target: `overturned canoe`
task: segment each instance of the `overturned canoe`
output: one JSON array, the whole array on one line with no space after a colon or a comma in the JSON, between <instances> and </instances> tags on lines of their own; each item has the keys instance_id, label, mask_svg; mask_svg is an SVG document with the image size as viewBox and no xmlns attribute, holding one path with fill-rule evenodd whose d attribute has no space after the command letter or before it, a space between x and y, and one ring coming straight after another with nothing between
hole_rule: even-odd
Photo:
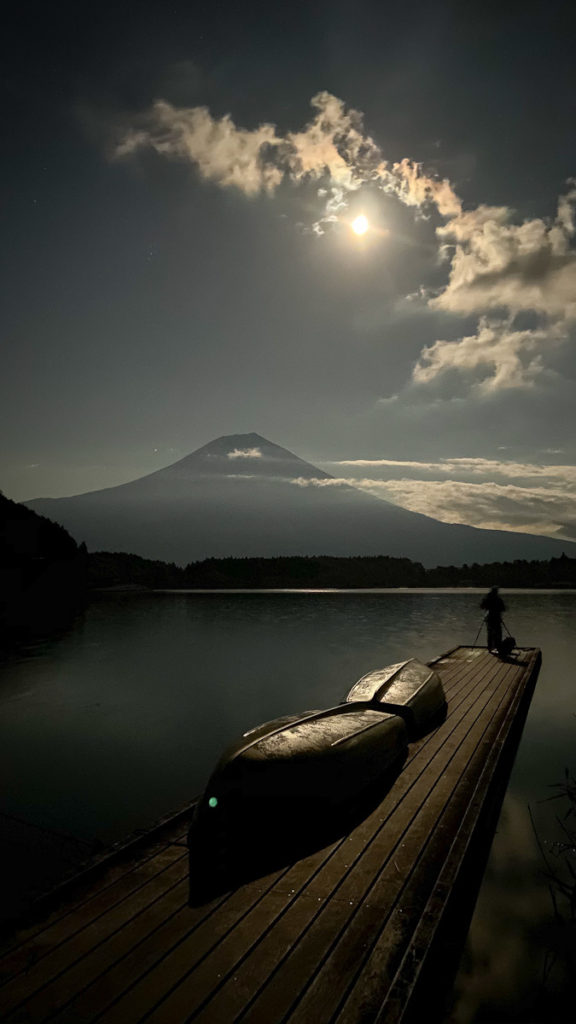
<instances>
[{"instance_id":1,"label":"overturned canoe","mask_svg":"<svg viewBox=\"0 0 576 1024\"><path fill-rule=\"evenodd\" d=\"M310 803L325 801L333 805L357 793L381 776L406 752L407 736L403 719L378 708L358 708L343 704L331 709L284 717L264 724L246 733L224 753L211 777L201 802L202 808L230 814L240 802L244 813L248 805L271 806L287 800Z\"/></svg>"},{"instance_id":2,"label":"overturned canoe","mask_svg":"<svg viewBox=\"0 0 576 1024\"><path fill-rule=\"evenodd\" d=\"M436 725L446 713L446 701L440 677L433 669L416 659L410 659L367 674L354 684L345 699L345 704L367 703L371 706L377 706L392 713L403 717L407 726L410 738L424 733Z\"/></svg>"},{"instance_id":3,"label":"overturned canoe","mask_svg":"<svg viewBox=\"0 0 576 1024\"><path fill-rule=\"evenodd\" d=\"M274 847L286 850L308 841L315 832L336 822L341 822L374 792L391 781L407 754L407 733L403 719L378 708L354 707L344 704L334 708L281 718L264 724L245 734L220 759L196 808L189 833L190 879L190 898L193 903L206 896L217 879L240 873Z\"/></svg>"}]
</instances>

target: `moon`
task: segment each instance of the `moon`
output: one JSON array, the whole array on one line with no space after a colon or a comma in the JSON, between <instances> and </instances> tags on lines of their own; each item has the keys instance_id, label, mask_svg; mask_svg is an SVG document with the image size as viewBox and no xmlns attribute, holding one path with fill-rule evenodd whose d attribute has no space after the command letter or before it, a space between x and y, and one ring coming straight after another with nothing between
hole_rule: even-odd
<instances>
[{"instance_id":1,"label":"moon","mask_svg":"<svg viewBox=\"0 0 576 1024\"><path fill-rule=\"evenodd\" d=\"M369 225L368 221L365 215L361 214L355 218L352 222L352 229L356 235L361 235L365 234L368 229Z\"/></svg>"}]
</instances>

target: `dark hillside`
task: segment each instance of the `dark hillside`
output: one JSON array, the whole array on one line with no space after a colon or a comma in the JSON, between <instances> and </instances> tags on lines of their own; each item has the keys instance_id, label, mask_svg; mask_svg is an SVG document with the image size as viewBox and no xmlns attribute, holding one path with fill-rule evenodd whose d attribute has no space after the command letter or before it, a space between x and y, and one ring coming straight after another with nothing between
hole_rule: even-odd
<instances>
[{"instance_id":1,"label":"dark hillside","mask_svg":"<svg viewBox=\"0 0 576 1024\"><path fill-rule=\"evenodd\" d=\"M86 588L86 547L77 544L63 527L0 494L0 637L12 634L24 635L65 624L81 604Z\"/></svg>"}]
</instances>

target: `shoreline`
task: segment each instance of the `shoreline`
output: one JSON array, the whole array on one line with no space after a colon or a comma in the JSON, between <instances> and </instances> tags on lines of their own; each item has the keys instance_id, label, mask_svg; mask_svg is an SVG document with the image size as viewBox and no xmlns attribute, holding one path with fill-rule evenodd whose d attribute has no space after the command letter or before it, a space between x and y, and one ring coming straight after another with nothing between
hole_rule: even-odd
<instances>
[{"instance_id":1,"label":"shoreline","mask_svg":"<svg viewBox=\"0 0 576 1024\"><path fill-rule=\"evenodd\" d=\"M125 595L176 594L214 594L218 595L233 594L367 594L452 594L464 593L483 595L486 591L486 586L452 587L384 587L380 588L358 587L316 587L282 588L249 587L239 588L228 587L220 588L154 588L129 586L125 587L116 586L108 588L93 588L88 595ZM576 594L576 588L552 587L541 587L536 585L523 587L499 587L500 592L507 594L535 593L540 594Z\"/></svg>"}]
</instances>

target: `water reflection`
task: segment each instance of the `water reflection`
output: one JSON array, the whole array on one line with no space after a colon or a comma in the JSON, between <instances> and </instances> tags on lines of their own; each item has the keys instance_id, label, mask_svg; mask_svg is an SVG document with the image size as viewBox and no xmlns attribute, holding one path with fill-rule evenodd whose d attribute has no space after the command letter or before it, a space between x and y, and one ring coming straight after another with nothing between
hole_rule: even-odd
<instances>
[{"instance_id":1,"label":"water reflection","mask_svg":"<svg viewBox=\"0 0 576 1024\"><path fill-rule=\"evenodd\" d=\"M470 1024L474 1022L516 1022L573 1021L573 1010L566 1007L566 994L572 990L574 927L555 916L550 890L543 873L543 864L527 805L510 793L506 797L458 974L450 999L452 1006L445 1019L447 1024ZM539 834L551 836L556 833L555 823L539 807L535 809Z\"/></svg>"}]
</instances>

